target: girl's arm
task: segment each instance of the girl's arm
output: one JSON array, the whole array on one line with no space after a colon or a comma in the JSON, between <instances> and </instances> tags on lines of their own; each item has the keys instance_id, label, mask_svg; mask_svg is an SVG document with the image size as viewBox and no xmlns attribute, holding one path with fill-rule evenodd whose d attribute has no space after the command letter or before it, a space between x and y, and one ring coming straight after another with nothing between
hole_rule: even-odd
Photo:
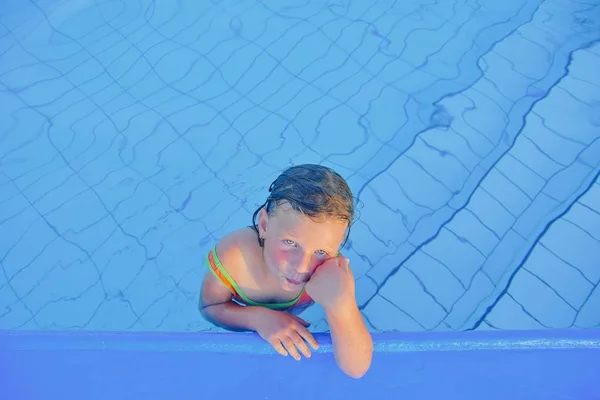
<instances>
[{"instance_id":1,"label":"girl's arm","mask_svg":"<svg viewBox=\"0 0 600 400\"><path fill-rule=\"evenodd\" d=\"M204 278L200 295L199 310L205 319L217 326L234 331L254 331L256 330L252 320L252 313L249 307L240 306L232 301L232 293L211 273L207 271Z\"/></svg>"},{"instance_id":2,"label":"girl's arm","mask_svg":"<svg viewBox=\"0 0 600 400\"><path fill-rule=\"evenodd\" d=\"M357 305L349 302L349 304L330 309L325 309L325 315L329 326L333 344L335 357L338 365L346 374L353 378L360 378L365 375L369 368L372 360L373 344L371 336L367 329Z\"/></svg>"},{"instance_id":3,"label":"girl's arm","mask_svg":"<svg viewBox=\"0 0 600 400\"><path fill-rule=\"evenodd\" d=\"M339 255L326 261L318 267L306 285L307 294L323 307L330 330L334 349L334 354L339 367L348 375L354 378L359 378L365 375L369 368L372 360L373 344L371 336L367 329L357 305L355 294L355 281L347 258Z\"/></svg>"}]
</instances>

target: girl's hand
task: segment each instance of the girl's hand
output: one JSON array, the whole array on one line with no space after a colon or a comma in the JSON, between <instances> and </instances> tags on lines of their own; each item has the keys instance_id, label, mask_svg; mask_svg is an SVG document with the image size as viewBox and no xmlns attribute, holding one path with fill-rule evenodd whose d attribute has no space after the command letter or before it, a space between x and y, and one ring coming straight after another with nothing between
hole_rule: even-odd
<instances>
[{"instance_id":1,"label":"girl's hand","mask_svg":"<svg viewBox=\"0 0 600 400\"><path fill-rule=\"evenodd\" d=\"M355 283L348 259L340 255L340 256L328 260L319 266L305 286L306 292L313 300L321 305L326 311L330 309L341 307L356 303L355 296Z\"/></svg>"},{"instance_id":2,"label":"girl's hand","mask_svg":"<svg viewBox=\"0 0 600 400\"><path fill-rule=\"evenodd\" d=\"M312 348L316 350L319 346L313 336L306 328L311 324L296 316L280 311L261 307L256 309L255 329L260 336L271 344L278 353L284 356L290 355L297 360L301 359L298 349L305 357L309 358L311 354L306 342L310 344Z\"/></svg>"}]
</instances>

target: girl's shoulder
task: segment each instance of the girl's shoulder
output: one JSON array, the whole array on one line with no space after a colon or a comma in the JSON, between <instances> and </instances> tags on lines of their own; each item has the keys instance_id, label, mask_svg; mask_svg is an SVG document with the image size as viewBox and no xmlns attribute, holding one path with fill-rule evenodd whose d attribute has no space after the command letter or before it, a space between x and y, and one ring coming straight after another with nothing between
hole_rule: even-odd
<instances>
[{"instance_id":1,"label":"girl's shoulder","mask_svg":"<svg viewBox=\"0 0 600 400\"><path fill-rule=\"evenodd\" d=\"M218 260L220 266L236 279L244 280L250 273L249 266L253 264L260 250L255 233L251 228L244 228L232 232L220 239L213 250L217 254L214 254L214 258Z\"/></svg>"}]
</instances>

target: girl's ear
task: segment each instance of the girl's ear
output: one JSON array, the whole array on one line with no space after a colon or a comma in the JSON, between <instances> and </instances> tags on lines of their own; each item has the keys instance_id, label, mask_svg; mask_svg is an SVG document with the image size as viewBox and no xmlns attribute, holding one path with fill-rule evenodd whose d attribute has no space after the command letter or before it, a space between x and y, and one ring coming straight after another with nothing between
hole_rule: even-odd
<instances>
[{"instance_id":1,"label":"girl's ear","mask_svg":"<svg viewBox=\"0 0 600 400\"><path fill-rule=\"evenodd\" d=\"M259 235L263 240L266 235L267 228L268 224L269 215L268 214L266 208L262 208L260 212L259 211L258 221L258 225Z\"/></svg>"}]
</instances>

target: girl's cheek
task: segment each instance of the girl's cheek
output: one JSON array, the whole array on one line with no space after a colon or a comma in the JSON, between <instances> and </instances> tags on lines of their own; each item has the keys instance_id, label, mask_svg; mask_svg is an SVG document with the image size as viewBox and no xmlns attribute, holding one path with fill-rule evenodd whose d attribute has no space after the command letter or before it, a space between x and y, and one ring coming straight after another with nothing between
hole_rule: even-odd
<instances>
[{"instance_id":1,"label":"girl's cheek","mask_svg":"<svg viewBox=\"0 0 600 400\"><path fill-rule=\"evenodd\" d=\"M284 268L290 263L292 257L293 257L288 250L280 249L282 248L278 248L276 249L275 249L272 255L272 259L279 269Z\"/></svg>"}]
</instances>

